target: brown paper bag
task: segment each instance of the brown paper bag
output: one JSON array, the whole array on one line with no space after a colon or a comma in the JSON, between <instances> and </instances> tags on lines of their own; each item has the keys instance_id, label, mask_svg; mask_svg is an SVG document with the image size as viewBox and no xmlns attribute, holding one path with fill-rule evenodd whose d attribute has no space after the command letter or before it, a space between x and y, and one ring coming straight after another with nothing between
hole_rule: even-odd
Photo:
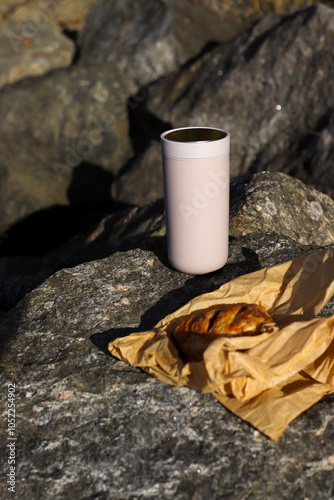
<instances>
[{"instance_id":1,"label":"brown paper bag","mask_svg":"<svg viewBox=\"0 0 334 500\"><path fill-rule=\"evenodd\" d=\"M276 441L289 423L301 413L327 394L334 392L334 317L315 318L334 293L334 248L330 247L289 262L239 277L223 285L216 291L198 296L173 313L165 317L150 331L131 334L127 337L117 339L109 344L109 351L118 358L142 369L162 381L172 385L193 387L205 392L210 392L228 409ZM223 304L239 302L256 303L265 307L276 323L271 331L248 337L219 337L210 343L203 355L203 361L184 363L169 336L181 318L195 311Z\"/></svg>"}]
</instances>

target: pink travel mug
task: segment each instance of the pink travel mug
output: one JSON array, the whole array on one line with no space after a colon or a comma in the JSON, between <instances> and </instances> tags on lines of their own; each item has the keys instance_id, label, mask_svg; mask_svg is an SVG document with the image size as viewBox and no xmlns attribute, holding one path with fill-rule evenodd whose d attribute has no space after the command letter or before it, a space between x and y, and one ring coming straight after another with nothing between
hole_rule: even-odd
<instances>
[{"instance_id":1,"label":"pink travel mug","mask_svg":"<svg viewBox=\"0 0 334 500\"><path fill-rule=\"evenodd\" d=\"M164 187L168 256L170 262L174 268L182 272L192 274L205 274L221 268L226 262L228 255L229 217L229 189L230 179L229 168L230 134L224 130L207 127L188 127L170 130L161 134L161 141Z\"/></svg>"}]
</instances>

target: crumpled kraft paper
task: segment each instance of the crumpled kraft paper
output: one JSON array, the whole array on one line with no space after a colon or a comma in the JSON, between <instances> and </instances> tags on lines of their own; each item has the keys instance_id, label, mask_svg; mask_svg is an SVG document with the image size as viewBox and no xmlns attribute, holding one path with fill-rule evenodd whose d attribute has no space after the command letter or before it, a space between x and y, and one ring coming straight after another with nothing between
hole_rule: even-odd
<instances>
[{"instance_id":1,"label":"crumpled kraft paper","mask_svg":"<svg viewBox=\"0 0 334 500\"><path fill-rule=\"evenodd\" d=\"M334 392L334 317L316 317L334 293L334 247L328 247L301 258L239 277L221 286L218 290L198 296L173 313L161 320L151 331L134 333L124 338L118 338L109 344L109 352L120 359L140 368L162 381L175 386L187 386L211 393L228 409L277 442L288 423L327 394ZM257 303L265 307L274 320L273 328L265 327L262 334L246 337L219 337L208 345L201 361L184 363L170 337L170 333L182 317L195 311L224 304L238 302Z\"/></svg>"}]
</instances>

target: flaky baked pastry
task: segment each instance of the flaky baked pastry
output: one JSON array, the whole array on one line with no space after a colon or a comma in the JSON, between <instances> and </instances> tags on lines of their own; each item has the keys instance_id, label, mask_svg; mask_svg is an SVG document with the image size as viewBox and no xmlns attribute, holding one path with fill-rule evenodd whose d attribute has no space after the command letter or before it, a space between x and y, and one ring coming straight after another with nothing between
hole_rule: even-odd
<instances>
[{"instance_id":1,"label":"flaky baked pastry","mask_svg":"<svg viewBox=\"0 0 334 500\"><path fill-rule=\"evenodd\" d=\"M273 323L273 320L262 305L242 303L235 304L226 304L215 308L197 312L190 315L182 319L175 329L171 336L174 343L185 360L197 361L201 359L204 351L210 342L219 336L225 336L227 337L253 335L260 334L263 324Z\"/></svg>"}]
</instances>

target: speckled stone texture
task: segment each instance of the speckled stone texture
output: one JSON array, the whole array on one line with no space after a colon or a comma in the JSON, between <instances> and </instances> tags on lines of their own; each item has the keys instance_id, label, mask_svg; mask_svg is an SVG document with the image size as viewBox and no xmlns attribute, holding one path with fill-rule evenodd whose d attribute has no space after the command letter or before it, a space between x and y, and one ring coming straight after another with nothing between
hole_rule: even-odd
<instances>
[{"instance_id":1,"label":"speckled stone texture","mask_svg":"<svg viewBox=\"0 0 334 500\"><path fill-rule=\"evenodd\" d=\"M253 232L270 231L274 228L278 233L286 235L304 245L314 244L325 245L334 243L334 203L332 199L300 181L283 173L275 173L263 172L263 173L234 180L231 186L231 212L230 233L233 237Z\"/></svg>"},{"instance_id":2,"label":"speckled stone texture","mask_svg":"<svg viewBox=\"0 0 334 500\"><path fill-rule=\"evenodd\" d=\"M16 424L16 498L63 499L85 498L114 499L200 499L204 498L301 499L332 499L334 492L334 458L332 445L334 436L333 396L328 396L290 424L278 443L274 443L228 411L211 396L186 388L176 388L162 383L107 354L107 343L114 338L151 327L161 318L198 294L212 290L239 275L309 253L318 247L303 246L286 237L274 233L248 234L231 241L229 263L219 272L197 277L175 272L168 264L163 237L157 236L151 250L134 249L115 252L109 257L59 271L25 297L0 323L2 348L1 363L2 426L6 428L6 401L8 383L15 383ZM1 443L1 464L2 478L8 471L6 440ZM334 314L334 301L327 306L327 314Z\"/></svg>"}]
</instances>

